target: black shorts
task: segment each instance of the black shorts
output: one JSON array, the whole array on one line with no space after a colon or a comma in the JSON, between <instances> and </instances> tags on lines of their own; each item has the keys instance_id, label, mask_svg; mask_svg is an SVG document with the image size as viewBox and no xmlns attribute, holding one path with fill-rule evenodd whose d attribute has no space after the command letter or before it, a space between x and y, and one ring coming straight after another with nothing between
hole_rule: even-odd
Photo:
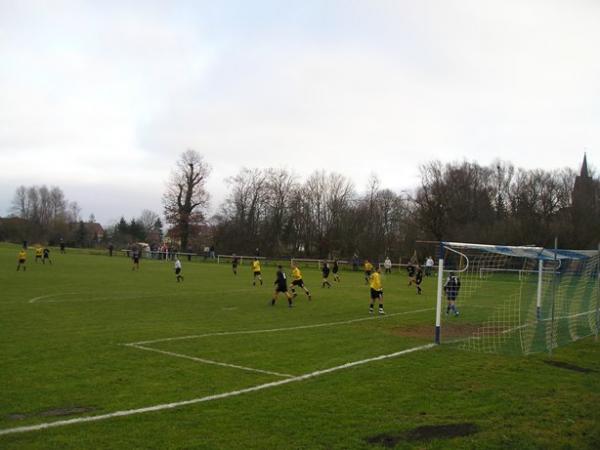
<instances>
[{"instance_id":1,"label":"black shorts","mask_svg":"<svg viewBox=\"0 0 600 450\"><path fill-rule=\"evenodd\" d=\"M277 292L287 292L287 285L277 284L275 290Z\"/></svg>"},{"instance_id":2,"label":"black shorts","mask_svg":"<svg viewBox=\"0 0 600 450\"><path fill-rule=\"evenodd\" d=\"M135 264L139 264L139 258L133 258L133 263Z\"/></svg>"},{"instance_id":3,"label":"black shorts","mask_svg":"<svg viewBox=\"0 0 600 450\"><path fill-rule=\"evenodd\" d=\"M176 268L175 270L175 274L177 275L181 273L181 268Z\"/></svg>"},{"instance_id":4,"label":"black shorts","mask_svg":"<svg viewBox=\"0 0 600 450\"><path fill-rule=\"evenodd\" d=\"M379 299L383 297L383 291L378 291L371 288L370 292L371 298L372 299Z\"/></svg>"},{"instance_id":5,"label":"black shorts","mask_svg":"<svg viewBox=\"0 0 600 450\"><path fill-rule=\"evenodd\" d=\"M42 255L37 255L35 256L36 260L39 259L43 258L42 257Z\"/></svg>"},{"instance_id":6,"label":"black shorts","mask_svg":"<svg viewBox=\"0 0 600 450\"><path fill-rule=\"evenodd\" d=\"M19 264L25 264L26 262L26 260L24 259L20 259L18 260Z\"/></svg>"},{"instance_id":7,"label":"black shorts","mask_svg":"<svg viewBox=\"0 0 600 450\"><path fill-rule=\"evenodd\" d=\"M336 267L335 266L332 270L333 273L336 274L338 273L338 268Z\"/></svg>"},{"instance_id":8,"label":"black shorts","mask_svg":"<svg viewBox=\"0 0 600 450\"><path fill-rule=\"evenodd\" d=\"M365 276L368 277L371 275L372 271L365 271Z\"/></svg>"},{"instance_id":9,"label":"black shorts","mask_svg":"<svg viewBox=\"0 0 600 450\"><path fill-rule=\"evenodd\" d=\"M253 272L254 277L260 276L261 274L261 272L259 271L255 272Z\"/></svg>"},{"instance_id":10,"label":"black shorts","mask_svg":"<svg viewBox=\"0 0 600 450\"><path fill-rule=\"evenodd\" d=\"M304 284L303 279L292 280L292 286L298 286L302 288L304 287Z\"/></svg>"}]
</instances>

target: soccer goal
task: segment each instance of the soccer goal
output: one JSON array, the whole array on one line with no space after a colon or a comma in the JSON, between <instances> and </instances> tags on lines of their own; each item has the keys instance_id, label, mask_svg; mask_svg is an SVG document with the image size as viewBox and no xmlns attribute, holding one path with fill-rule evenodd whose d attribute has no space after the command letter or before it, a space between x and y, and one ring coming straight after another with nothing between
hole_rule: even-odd
<instances>
[{"instance_id":1,"label":"soccer goal","mask_svg":"<svg viewBox=\"0 0 600 450\"><path fill-rule=\"evenodd\" d=\"M504 352L526 354L542 351L551 351L556 347L590 335L597 335L600 323L600 292L599 257L600 251L546 249L539 247L490 245L450 242L441 242L439 248L435 338L436 342L456 342L463 348L491 353Z\"/></svg>"}]
</instances>

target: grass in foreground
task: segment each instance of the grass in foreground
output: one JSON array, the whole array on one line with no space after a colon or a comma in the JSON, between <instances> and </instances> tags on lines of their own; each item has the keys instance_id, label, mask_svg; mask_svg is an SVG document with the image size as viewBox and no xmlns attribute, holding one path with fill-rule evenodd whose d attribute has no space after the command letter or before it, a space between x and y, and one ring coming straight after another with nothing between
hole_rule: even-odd
<instances>
[{"instance_id":1,"label":"grass in foreground","mask_svg":"<svg viewBox=\"0 0 600 450\"><path fill-rule=\"evenodd\" d=\"M384 281L387 316L370 318L367 312L368 292L360 273L342 273L342 283L330 289L320 289L320 273L304 269L305 281L314 294L310 304L301 293L290 310L283 299L274 307L268 306L275 268L264 268L265 286L253 289L247 265L234 278L228 265L183 262L185 282L176 284L171 263L143 260L140 272L132 272L130 261L122 257L95 256L71 251L65 256L53 251L54 266L35 265L31 256L27 273L15 273L17 246L0 246L0 352L3 361L0 370L0 430L187 400L244 389L430 343L433 335L434 280L426 279L422 297L406 286L405 274L388 276ZM554 360L566 364L550 365L546 354L525 357L486 355L462 351L448 345L374 362L246 394L172 409L24 433L0 435L0 448L308 448L595 448L599 440L600 344L589 338L555 351ZM193 335L202 337L141 344L152 351L121 344ZM262 372L200 362L198 358L258 370ZM218 334L283 328L297 328L266 333Z\"/></svg>"}]
</instances>

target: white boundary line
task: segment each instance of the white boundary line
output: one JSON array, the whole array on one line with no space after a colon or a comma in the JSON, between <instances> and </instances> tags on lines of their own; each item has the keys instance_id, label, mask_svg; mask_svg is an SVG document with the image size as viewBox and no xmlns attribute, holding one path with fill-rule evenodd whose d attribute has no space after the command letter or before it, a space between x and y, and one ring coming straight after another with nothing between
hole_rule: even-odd
<instances>
[{"instance_id":1,"label":"white boundary line","mask_svg":"<svg viewBox=\"0 0 600 450\"><path fill-rule=\"evenodd\" d=\"M32 304L40 300L51 298L58 297L65 295L78 295L81 293L77 292L64 292L62 293L50 294L36 297L28 300L28 303Z\"/></svg>"},{"instance_id":2,"label":"white boundary line","mask_svg":"<svg viewBox=\"0 0 600 450\"><path fill-rule=\"evenodd\" d=\"M232 364L226 363L200 358L195 357L187 355L143 346L139 345L131 344L127 344L126 346L142 350L159 353L175 357L187 359L198 362L232 368L255 372L272 375L285 378L293 378L295 375L286 374L270 371L258 369Z\"/></svg>"},{"instance_id":3,"label":"white boundary line","mask_svg":"<svg viewBox=\"0 0 600 450\"><path fill-rule=\"evenodd\" d=\"M139 414L176 408L184 406L226 398L267 389L295 382L303 381L312 378L337 371L351 368L373 362L396 357L418 351L431 349L437 345L432 343L388 354L352 362L322 370L309 373L291 378L263 384L239 390L177 402L161 404L135 409L117 411L101 415L76 418L13 428L4 429L0 429L0 435L28 432L64 426L74 424L99 421L117 417L129 416Z\"/></svg>"},{"instance_id":4,"label":"white boundary line","mask_svg":"<svg viewBox=\"0 0 600 450\"><path fill-rule=\"evenodd\" d=\"M278 328L254 330L247 330L227 332L216 332L198 335L190 335L144 341L125 343L121 345L135 346L151 344L162 342L203 338L207 337L237 335L254 334L288 331L303 329L309 329L323 327L349 324L363 321L383 319L387 317L391 317L436 310L433 308L426 308L424 309L414 310L389 314L382 316L372 316L344 321L322 323L282 328Z\"/></svg>"},{"instance_id":5,"label":"white boundary line","mask_svg":"<svg viewBox=\"0 0 600 450\"><path fill-rule=\"evenodd\" d=\"M116 295L112 296L94 297L83 300L79 299L65 299L46 301L40 303L59 303L82 302L89 302L113 300L123 301L128 300L136 300L150 298L157 298L168 297L186 294L190 295L188 291L181 291L179 292L172 292L161 294L145 293L147 294L130 296L125 295L120 296ZM37 297L27 300L27 303L35 303L39 300L69 295L89 295L79 292L66 292L62 293L52 294ZM256 288L245 288L243 289L227 290L207 292L202 295L215 295L239 292L248 292L256 290Z\"/></svg>"}]
</instances>

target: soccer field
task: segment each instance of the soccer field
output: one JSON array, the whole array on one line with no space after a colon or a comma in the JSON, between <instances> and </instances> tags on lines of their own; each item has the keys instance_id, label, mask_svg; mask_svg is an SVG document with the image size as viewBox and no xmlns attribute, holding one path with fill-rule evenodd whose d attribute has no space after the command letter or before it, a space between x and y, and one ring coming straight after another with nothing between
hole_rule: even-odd
<instances>
[{"instance_id":1,"label":"soccer field","mask_svg":"<svg viewBox=\"0 0 600 450\"><path fill-rule=\"evenodd\" d=\"M15 272L18 247L0 244L0 448L85 448L309 449L440 448L597 448L600 437L600 343L589 337L556 350L551 361L546 353L527 356L489 355L465 351L452 344L432 346L435 320L435 277L425 278L421 296L408 286L405 272L383 276L386 316L368 315L369 291L360 272L342 272L342 282L329 289L320 287L320 271L304 268L304 279L314 298L310 303L301 291L290 309L283 296L274 307L270 306L275 266L263 266L263 287L253 287L249 265L242 265L234 277L230 265L183 261L184 282L176 283L171 262L142 260L140 271L131 271L131 261L121 256L94 255L69 249L64 256L52 250L53 265L36 264L30 249L26 272ZM471 329L483 320L482 311L466 306L448 329ZM498 282L498 290L511 283Z\"/></svg>"}]
</instances>

